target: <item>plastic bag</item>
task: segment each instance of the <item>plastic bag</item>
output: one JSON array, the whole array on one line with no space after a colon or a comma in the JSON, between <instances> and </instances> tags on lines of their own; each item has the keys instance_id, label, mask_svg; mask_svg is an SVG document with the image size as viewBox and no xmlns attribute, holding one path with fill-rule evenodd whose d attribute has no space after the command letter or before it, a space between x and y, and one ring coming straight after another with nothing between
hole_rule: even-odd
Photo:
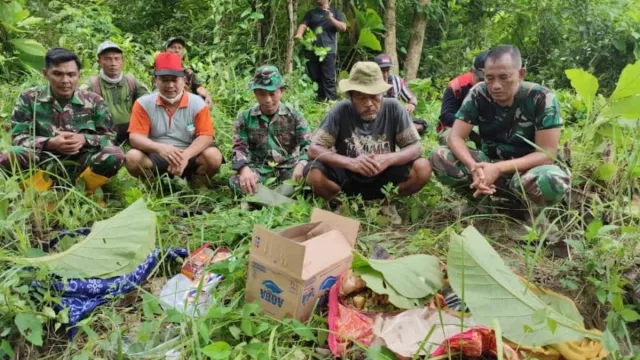
<instances>
[{"instance_id":1,"label":"plastic bag","mask_svg":"<svg viewBox=\"0 0 640 360\"><path fill-rule=\"evenodd\" d=\"M222 275L209 273L204 276L202 280L203 282L201 292L198 291L198 281L192 281L183 274L179 274L170 279L162 288L159 299L162 306L164 309L172 308L191 316L197 317L207 313L208 309L211 305L212 301L211 293L215 287L222 279Z\"/></svg>"},{"instance_id":2,"label":"plastic bag","mask_svg":"<svg viewBox=\"0 0 640 360\"><path fill-rule=\"evenodd\" d=\"M358 342L366 346L371 345L375 338L373 331L373 327L375 315L362 312L350 307L343 305L340 301L339 294L344 275L344 273L338 277L338 279L329 292L329 301L328 324L330 332L328 338L329 347L334 356L338 357L344 355L352 342Z\"/></svg>"}]
</instances>

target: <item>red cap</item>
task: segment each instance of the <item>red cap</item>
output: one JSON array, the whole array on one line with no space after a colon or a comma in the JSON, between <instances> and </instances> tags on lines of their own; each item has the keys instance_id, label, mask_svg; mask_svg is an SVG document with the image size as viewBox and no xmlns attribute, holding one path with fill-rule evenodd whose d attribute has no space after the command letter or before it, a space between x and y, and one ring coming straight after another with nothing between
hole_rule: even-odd
<instances>
[{"instance_id":1,"label":"red cap","mask_svg":"<svg viewBox=\"0 0 640 360\"><path fill-rule=\"evenodd\" d=\"M166 52L164 52L157 55L155 59L154 69L155 68L154 74L158 76L163 75L181 76L185 76L184 70L182 66L182 62L181 58L178 54Z\"/></svg>"}]
</instances>

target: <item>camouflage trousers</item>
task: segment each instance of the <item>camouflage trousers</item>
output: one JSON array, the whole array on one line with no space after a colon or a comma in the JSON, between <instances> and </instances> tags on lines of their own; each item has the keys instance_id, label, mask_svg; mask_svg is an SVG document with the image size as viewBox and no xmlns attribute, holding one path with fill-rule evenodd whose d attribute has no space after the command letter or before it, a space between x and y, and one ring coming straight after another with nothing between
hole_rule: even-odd
<instances>
[{"instance_id":1,"label":"camouflage trousers","mask_svg":"<svg viewBox=\"0 0 640 360\"><path fill-rule=\"evenodd\" d=\"M543 165L531 169L522 174L511 174L501 176L495 183L497 189L496 196L523 200L527 200L538 206L547 206L560 202L564 196L570 189L571 185L570 172L556 165ZM438 147L431 155L432 168L440 182L445 185L454 187L465 195L471 195L473 190L468 187L472 182L472 177L468 169L454 155L448 147ZM478 162L494 162L486 156L483 152L470 149L471 156Z\"/></svg>"},{"instance_id":2,"label":"camouflage trousers","mask_svg":"<svg viewBox=\"0 0 640 360\"><path fill-rule=\"evenodd\" d=\"M279 184L291 178L293 174L293 168L286 168L282 169L276 168L261 172L257 170L259 169L252 168L253 173L255 174L257 178L259 183L265 184L270 178L275 178L275 183ZM233 190L235 194L239 195L243 194L239 181L239 175L235 175L229 178L229 187Z\"/></svg>"},{"instance_id":3,"label":"camouflage trousers","mask_svg":"<svg viewBox=\"0 0 640 360\"><path fill-rule=\"evenodd\" d=\"M61 175L66 172L68 174L78 174L88 167L96 174L107 177L111 177L115 175L122 166L124 162L124 153L120 148L114 145L103 147L83 148L77 155L65 155L46 152L34 151L33 149L16 146L12 146L9 150L0 154L0 166L10 172L14 167L25 171L32 166Z\"/></svg>"}]
</instances>

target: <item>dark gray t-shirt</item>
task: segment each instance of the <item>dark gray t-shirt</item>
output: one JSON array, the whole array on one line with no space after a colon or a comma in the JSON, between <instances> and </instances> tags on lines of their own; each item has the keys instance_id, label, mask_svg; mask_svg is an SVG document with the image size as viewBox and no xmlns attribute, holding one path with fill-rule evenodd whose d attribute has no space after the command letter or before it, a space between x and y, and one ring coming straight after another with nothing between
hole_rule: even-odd
<instances>
[{"instance_id":1,"label":"dark gray t-shirt","mask_svg":"<svg viewBox=\"0 0 640 360\"><path fill-rule=\"evenodd\" d=\"M330 149L334 146L338 154L354 158L360 155L376 155L396 152L396 147L403 148L420 141L420 137L413 125L410 117L405 108L395 99L384 98L376 119L369 121L362 120L349 100L343 100L335 104L326 116L312 137L312 143Z\"/></svg>"},{"instance_id":2,"label":"dark gray t-shirt","mask_svg":"<svg viewBox=\"0 0 640 360\"><path fill-rule=\"evenodd\" d=\"M316 7L315 9L308 11L301 22L316 34L316 39L315 46L320 47L330 47L332 53L336 53L336 33L337 29L329 19L329 15L326 11ZM336 20L344 23L344 16L336 7L330 7L330 10ZM322 32L317 35L317 28L322 27Z\"/></svg>"}]
</instances>

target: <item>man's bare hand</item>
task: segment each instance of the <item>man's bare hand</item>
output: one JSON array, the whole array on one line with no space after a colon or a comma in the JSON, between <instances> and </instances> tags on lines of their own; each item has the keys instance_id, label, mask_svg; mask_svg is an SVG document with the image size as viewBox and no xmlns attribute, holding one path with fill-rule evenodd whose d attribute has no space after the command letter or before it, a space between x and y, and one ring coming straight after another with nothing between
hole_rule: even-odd
<instances>
[{"instance_id":1,"label":"man's bare hand","mask_svg":"<svg viewBox=\"0 0 640 360\"><path fill-rule=\"evenodd\" d=\"M61 132L56 136L50 139L47 144L47 149L56 152L66 155L73 155L78 154L80 149L86 144L86 139L83 134L78 134L70 132Z\"/></svg>"},{"instance_id":2,"label":"man's bare hand","mask_svg":"<svg viewBox=\"0 0 640 360\"><path fill-rule=\"evenodd\" d=\"M471 168L473 181L470 187L476 190L473 196L476 197L480 195L493 195L496 191L495 182L502 174L499 168L496 164L484 162L477 163Z\"/></svg>"},{"instance_id":3,"label":"man's bare hand","mask_svg":"<svg viewBox=\"0 0 640 360\"><path fill-rule=\"evenodd\" d=\"M170 167L175 168L181 168L183 160L188 161L190 159L183 159L183 150L179 149L174 146L166 144L158 144L159 148L158 153L163 159L169 163Z\"/></svg>"},{"instance_id":4,"label":"man's bare hand","mask_svg":"<svg viewBox=\"0 0 640 360\"><path fill-rule=\"evenodd\" d=\"M361 155L356 158L351 158L351 165L349 170L354 172L368 177L372 177L380 173L380 163L376 160L374 155Z\"/></svg>"},{"instance_id":5,"label":"man's bare hand","mask_svg":"<svg viewBox=\"0 0 640 360\"><path fill-rule=\"evenodd\" d=\"M409 103L406 108L407 112L410 114L412 114L414 111L416 107L416 105Z\"/></svg>"},{"instance_id":6,"label":"man's bare hand","mask_svg":"<svg viewBox=\"0 0 640 360\"><path fill-rule=\"evenodd\" d=\"M303 174L304 166L302 163L298 163L294 169L292 176L292 179L297 182L298 181L303 178Z\"/></svg>"},{"instance_id":7,"label":"man's bare hand","mask_svg":"<svg viewBox=\"0 0 640 360\"><path fill-rule=\"evenodd\" d=\"M242 192L249 195L254 195L257 191L257 184L258 180L255 174L252 169L248 166L244 166L239 172L239 182Z\"/></svg>"}]
</instances>

